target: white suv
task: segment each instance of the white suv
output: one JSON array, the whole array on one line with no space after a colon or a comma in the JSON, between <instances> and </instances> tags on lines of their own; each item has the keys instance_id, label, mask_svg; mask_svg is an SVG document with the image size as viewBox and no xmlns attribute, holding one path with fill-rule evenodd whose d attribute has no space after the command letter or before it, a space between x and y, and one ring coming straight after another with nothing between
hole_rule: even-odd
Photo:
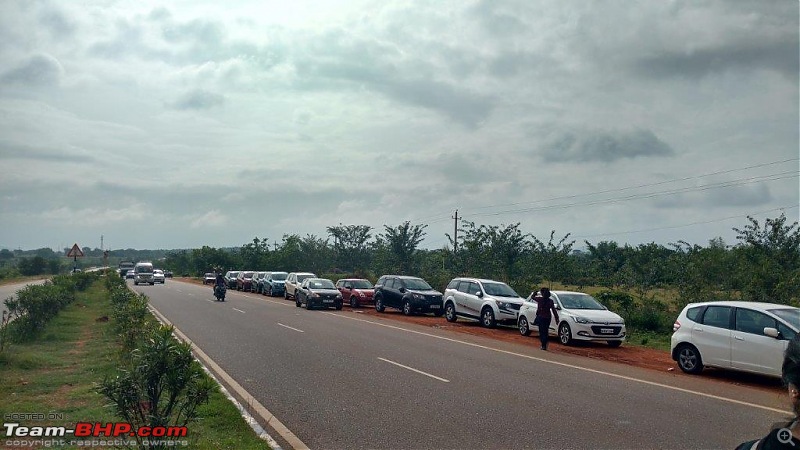
<instances>
[{"instance_id":1,"label":"white suv","mask_svg":"<svg viewBox=\"0 0 800 450\"><path fill-rule=\"evenodd\" d=\"M552 317L549 331L557 333L560 342L564 345L569 345L573 340L592 341L605 341L612 347L619 347L625 339L626 329L623 318L617 314L610 311L590 295L584 293L569 291L551 291L551 296L559 315L559 323ZM521 334L526 336L530 334L538 304L529 296L520 310L517 324Z\"/></svg>"},{"instance_id":2,"label":"white suv","mask_svg":"<svg viewBox=\"0 0 800 450\"><path fill-rule=\"evenodd\" d=\"M284 298L288 300L289 299L296 299L297 292L303 280L307 278L314 278L318 277L313 273L307 272L293 272L288 274L284 284Z\"/></svg>"},{"instance_id":3,"label":"white suv","mask_svg":"<svg viewBox=\"0 0 800 450\"><path fill-rule=\"evenodd\" d=\"M516 324L517 315L524 300L511 288L507 284L497 281L473 278L455 278L450 282L445 290L444 299L445 316L448 322L455 322L459 316L477 319L484 327L493 328L498 322Z\"/></svg>"},{"instance_id":4,"label":"white suv","mask_svg":"<svg viewBox=\"0 0 800 450\"><path fill-rule=\"evenodd\" d=\"M786 305L755 302L739 302L718 301L690 304L685 307L675 322L671 339L671 356L685 373L697 374L706 366L743 371L777 377L781 377L781 368L788 342L800 331L800 309Z\"/></svg>"}]
</instances>

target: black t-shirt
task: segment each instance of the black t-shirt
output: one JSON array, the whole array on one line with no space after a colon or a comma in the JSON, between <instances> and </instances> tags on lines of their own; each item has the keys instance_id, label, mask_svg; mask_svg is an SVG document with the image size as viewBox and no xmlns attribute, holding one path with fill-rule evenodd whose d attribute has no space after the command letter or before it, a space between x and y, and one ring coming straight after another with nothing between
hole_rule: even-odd
<instances>
[{"instance_id":1,"label":"black t-shirt","mask_svg":"<svg viewBox=\"0 0 800 450\"><path fill-rule=\"evenodd\" d=\"M740 444L736 450L788 450L786 449L800 450L800 441L792 436L790 441L788 437L792 434L783 434L787 432L787 428L775 428L768 435L758 440L751 441Z\"/></svg>"}]
</instances>

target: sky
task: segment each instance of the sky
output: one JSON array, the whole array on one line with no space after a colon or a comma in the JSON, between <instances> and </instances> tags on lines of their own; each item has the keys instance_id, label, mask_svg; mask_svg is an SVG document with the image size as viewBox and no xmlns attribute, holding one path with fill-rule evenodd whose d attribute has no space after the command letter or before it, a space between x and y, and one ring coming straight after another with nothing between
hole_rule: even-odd
<instances>
[{"instance_id":1,"label":"sky","mask_svg":"<svg viewBox=\"0 0 800 450\"><path fill-rule=\"evenodd\" d=\"M783 214L798 221L800 122L798 87L799 5L795 0L755 1L388 1L145 1L84 0L80 2L4 0L0 4L0 175L0 249L92 247L110 249L168 249L241 246L257 238L280 242L284 234L327 236L329 225L370 225L374 235L406 221L427 225L423 248L444 248L454 227L453 214L479 225L514 225L546 242L551 232L577 241L668 244L681 240L704 246L718 236L731 245L750 215L760 221Z\"/></svg>"}]
</instances>

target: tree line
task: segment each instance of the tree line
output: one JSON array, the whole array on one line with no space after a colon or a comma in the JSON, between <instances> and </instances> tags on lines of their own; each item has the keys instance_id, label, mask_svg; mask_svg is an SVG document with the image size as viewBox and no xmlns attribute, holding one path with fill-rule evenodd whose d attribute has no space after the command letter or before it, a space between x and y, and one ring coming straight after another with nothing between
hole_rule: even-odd
<instances>
[{"instance_id":1,"label":"tree line","mask_svg":"<svg viewBox=\"0 0 800 450\"><path fill-rule=\"evenodd\" d=\"M733 228L736 233L736 243L729 245L720 238L711 239L706 247L681 241L665 245L650 243L633 246L609 241L593 243L584 240L585 249L577 249L569 234L559 235L554 231L544 240L520 230L520 223L505 225L480 225L462 219L456 241L448 234L449 245L441 249L423 249L418 247L425 237L427 225L407 222L394 226L384 225L381 231L367 225L340 225L327 227L325 236L288 234L271 247L268 239L257 237L238 248L228 249L208 247L167 252L164 265L178 274L196 276L215 270L258 270L309 271L330 276L354 275L375 281L381 274L394 273L422 276L435 288L442 290L449 280L456 276L472 276L505 281L524 297L537 286L556 283L581 289L590 286L605 287L609 292L624 291L633 298L613 294L606 300L619 302L619 306L633 308L637 302L655 301L658 291L668 290L675 296L674 303L678 307L690 302L714 300L738 300L767 301L800 306L800 231L797 221L791 223L783 215L760 222L750 216L744 226Z\"/></svg>"}]
</instances>

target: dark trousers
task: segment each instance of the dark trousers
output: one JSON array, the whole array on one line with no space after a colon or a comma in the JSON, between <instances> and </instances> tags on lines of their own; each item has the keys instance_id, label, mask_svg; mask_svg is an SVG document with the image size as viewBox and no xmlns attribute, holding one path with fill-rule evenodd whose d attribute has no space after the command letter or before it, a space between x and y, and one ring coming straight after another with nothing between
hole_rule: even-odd
<instances>
[{"instance_id":1,"label":"dark trousers","mask_svg":"<svg viewBox=\"0 0 800 450\"><path fill-rule=\"evenodd\" d=\"M549 326L551 321L551 317L537 317L537 320L541 345L542 349L547 349L549 337Z\"/></svg>"}]
</instances>

